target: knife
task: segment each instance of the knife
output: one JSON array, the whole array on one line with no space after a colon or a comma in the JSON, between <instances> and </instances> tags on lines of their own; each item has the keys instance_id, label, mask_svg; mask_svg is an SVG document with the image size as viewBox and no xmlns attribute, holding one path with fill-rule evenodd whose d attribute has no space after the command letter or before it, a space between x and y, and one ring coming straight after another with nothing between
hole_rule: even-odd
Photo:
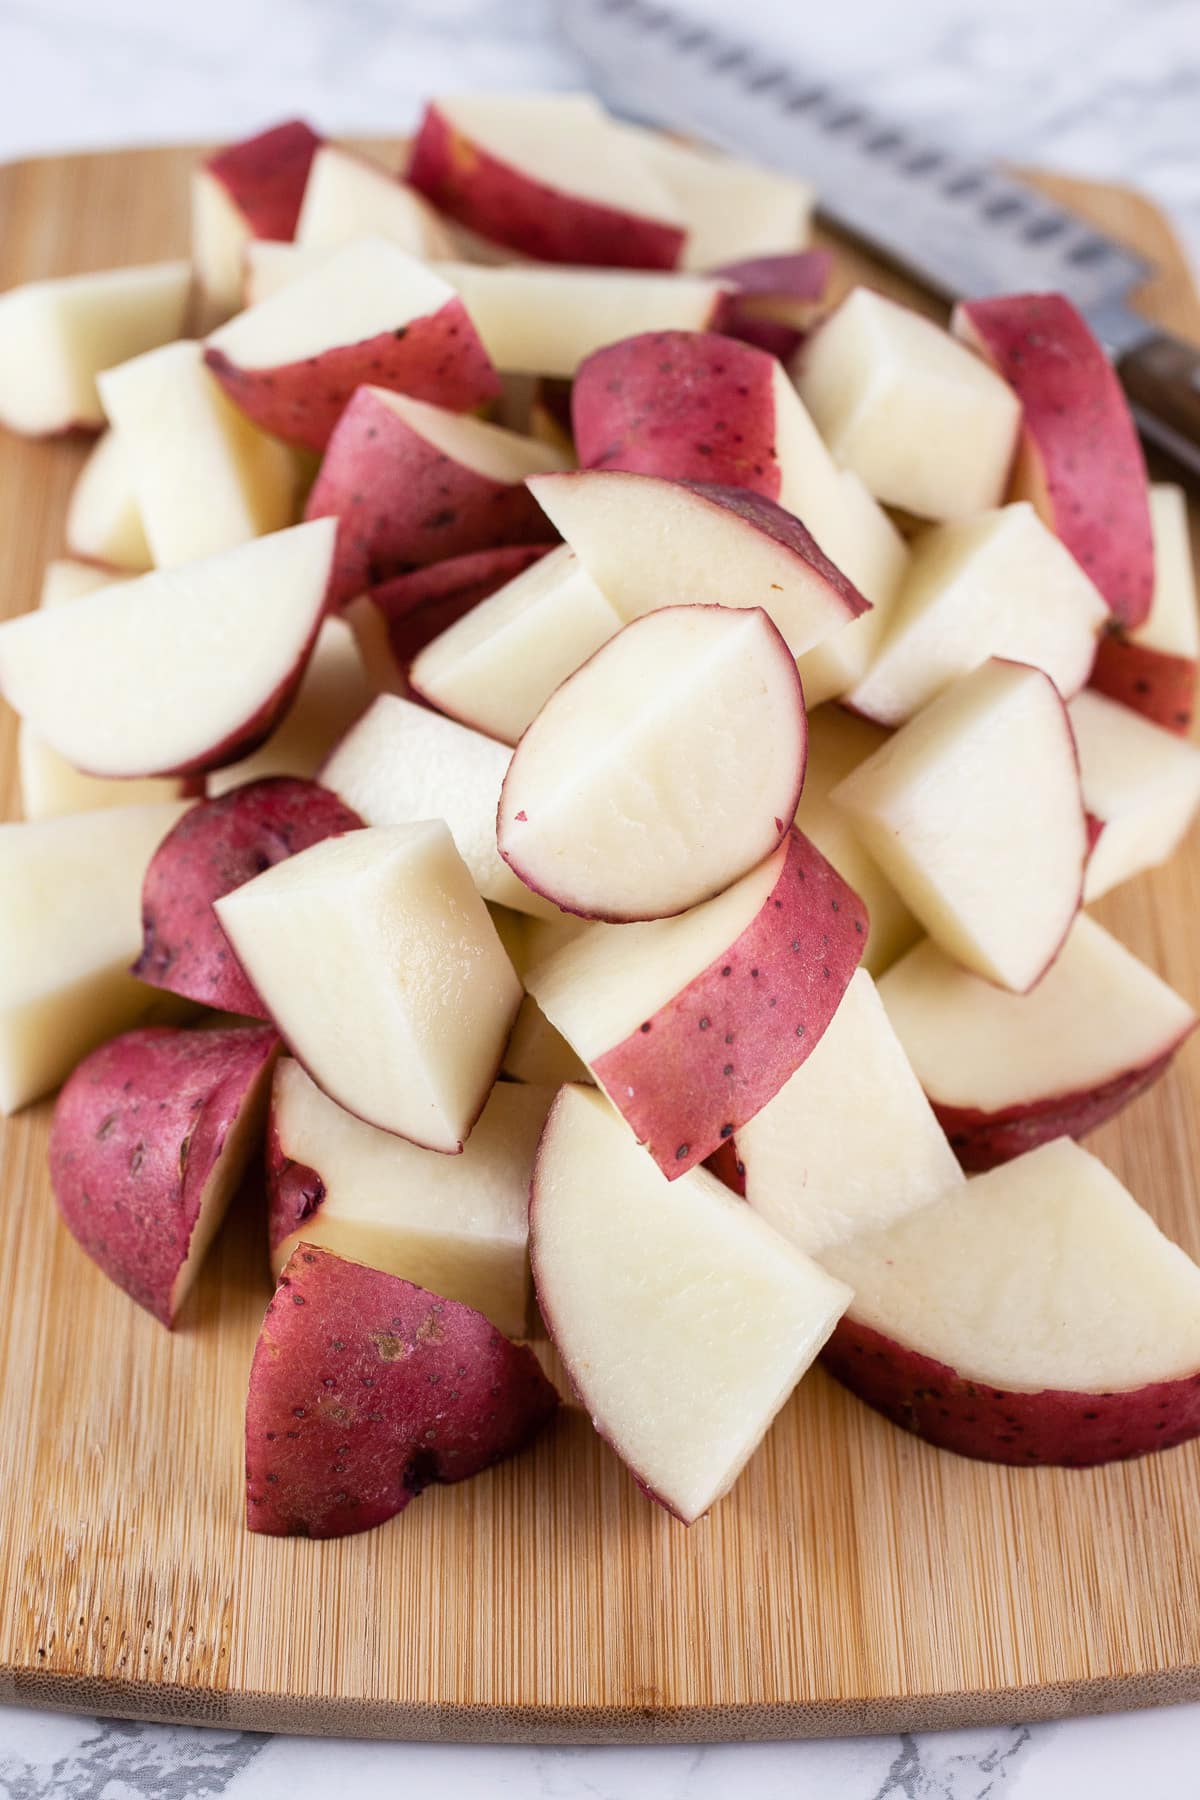
<instances>
[{"instance_id":1,"label":"knife","mask_svg":"<svg viewBox=\"0 0 1200 1800\"><path fill-rule=\"evenodd\" d=\"M698 137L813 181L822 215L947 302L1005 292L1060 291L1077 305L1114 362L1144 441L1173 474L1200 493L1200 350L1150 325L1130 304L1131 291L1151 273L1145 260L997 167L966 161L851 100L773 56L654 0L560 0L559 21L604 98L621 112Z\"/></svg>"}]
</instances>

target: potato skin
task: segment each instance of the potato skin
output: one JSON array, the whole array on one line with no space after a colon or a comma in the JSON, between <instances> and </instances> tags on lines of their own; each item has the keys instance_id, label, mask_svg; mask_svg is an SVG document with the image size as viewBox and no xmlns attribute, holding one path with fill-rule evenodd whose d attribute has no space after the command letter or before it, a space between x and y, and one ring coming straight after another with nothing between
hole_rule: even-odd
<instances>
[{"instance_id":1,"label":"potato skin","mask_svg":"<svg viewBox=\"0 0 1200 1800\"><path fill-rule=\"evenodd\" d=\"M301 1243L290 1257L264 1319L251 1370L246 1415L247 1526L258 1533L326 1538L366 1530L394 1516L430 1483L461 1481L520 1449L548 1422L559 1402L530 1348L512 1344L478 1312L400 1279Z\"/></svg>"},{"instance_id":2,"label":"potato skin","mask_svg":"<svg viewBox=\"0 0 1200 1800\"><path fill-rule=\"evenodd\" d=\"M80 1063L61 1091L54 1111L49 1154L52 1185L63 1221L86 1252L115 1283L168 1328L174 1320L176 1279L187 1257L205 1189L244 1105L265 1103L266 1079L280 1040L270 1026L250 1025L211 1030L153 1027L131 1031L107 1042Z\"/></svg>"},{"instance_id":3,"label":"potato skin","mask_svg":"<svg viewBox=\"0 0 1200 1800\"><path fill-rule=\"evenodd\" d=\"M325 838L362 827L362 819L332 793L313 781L279 775L249 783L191 808L165 838L149 864L143 886L143 950L131 972L144 981L224 1011L265 1020L267 1011L234 955L211 903L275 864Z\"/></svg>"}]
</instances>

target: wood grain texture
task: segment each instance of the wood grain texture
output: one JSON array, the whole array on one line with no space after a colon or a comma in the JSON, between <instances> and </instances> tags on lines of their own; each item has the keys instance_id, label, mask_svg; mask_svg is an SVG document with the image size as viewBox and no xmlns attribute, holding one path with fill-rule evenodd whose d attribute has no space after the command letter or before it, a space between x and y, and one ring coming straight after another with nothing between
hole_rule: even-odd
<instances>
[{"instance_id":1,"label":"wood grain texture","mask_svg":"<svg viewBox=\"0 0 1200 1800\"><path fill-rule=\"evenodd\" d=\"M294 1731L496 1741L667 1741L813 1735L1042 1717L1200 1696L1200 1445L1095 1472L991 1468L927 1448L868 1411L818 1370L804 1382L729 1499L688 1532L647 1501L573 1407L531 1453L458 1489L432 1490L395 1523L363 1537L329 1544L252 1538L241 1526L244 1380L269 1287L261 1204L248 1193L231 1218L173 1336L107 1284L56 1222L45 1170L47 1105L11 1121L0 1137L0 1265L9 1271L0 1343L0 1698L120 1714ZM0 287L34 276L179 253L186 246L188 152L162 151L54 159L0 170ZM1193 1042L1164 1081L1091 1141L1172 1235L1200 1256L1200 1043ZM5 612L32 604L44 559L59 546L64 503L81 447L0 440L0 534ZM1200 1002L1200 846L1111 897L1099 916L1194 1003ZM1145 298L1152 315L1200 339L1200 311L1161 219L1136 195L1056 181L1053 188L1167 263ZM12 721L0 720L0 774L8 816L17 816ZM853 272L899 287L858 257Z\"/></svg>"}]
</instances>

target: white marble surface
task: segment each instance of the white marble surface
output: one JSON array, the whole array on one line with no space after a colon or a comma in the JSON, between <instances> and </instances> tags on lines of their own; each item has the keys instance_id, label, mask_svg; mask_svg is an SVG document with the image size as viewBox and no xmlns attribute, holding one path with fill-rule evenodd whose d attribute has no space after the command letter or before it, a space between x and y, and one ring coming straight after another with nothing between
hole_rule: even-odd
<instances>
[{"instance_id":1,"label":"white marble surface","mask_svg":"<svg viewBox=\"0 0 1200 1800\"><path fill-rule=\"evenodd\" d=\"M753 1785L757 1800L1058 1800L1080 1792L1093 1800L1186 1800L1200 1785L1200 1706L1033 1727L811 1744L622 1750L485 1748L323 1742L127 1724L0 1709L0 1800L323 1800L337 1784L365 1800L413 1790L425 1800L722 1800L736 1786ZM305 113L329 131L402 130L430 89L478 85L572 85L581 73L554 31L554 7L545 0L209 0L189 8L168 0L0 0L0 158L66 147L233 135L286 113ZM978 149L1140 183L1167 205L1200 261L1200 14L1196 0L994 0L985 8L950 0L841 0L834 6L791 5L778 0L688 0L693 10L758 32L874 104Z\"/></svg>"}]
</instances>

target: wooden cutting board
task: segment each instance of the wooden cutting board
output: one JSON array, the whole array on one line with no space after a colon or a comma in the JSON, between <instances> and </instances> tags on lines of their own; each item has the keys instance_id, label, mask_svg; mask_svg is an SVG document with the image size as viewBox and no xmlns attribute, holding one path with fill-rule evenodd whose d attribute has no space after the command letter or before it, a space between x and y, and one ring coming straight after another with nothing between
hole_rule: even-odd
<instances>
[{"instance_id":1,"label":"wooden cutting board","mask_svg":"<svg viewBox=\"0 0 1200 1800\"><path fill-rule=\"evenodd\" d=\"M431 1490L394 1523L360 1538L324 1543L253 1538L242 1527L242 1414L247 1364L269 1290L262 1221L249 1204L228 1222L176 1333L169 1335L104 1280L57 1224L45 1169L48 1106L9 1122L0 1140L0 1260L8 1285L0 1328L0 1700L277 1730L449 1739L626 1742L803 1736L1018 1720L1200 1696L1200 1444L1100 1471L1013 1470L977 1464L925 1447L867 1410L818 1370L805 1381L729 1498L688 1532L647 1501L574 1407L530 1454L459 1488ZM0 287L40 275L181 253L186 243L188 153L178 150L49 159L0 171ZM1200 1042L1194 1041L1167 1077L1093 1142L1169 1232L1200 1256ZM0 439L0 549L6 611L32 604L44 559L60 546L63 505L82 450ZM1200 1002L1200 843L1105 903L1099 915L1194 1002ZM1200 310L1167 227L1146 202L1123 190L1045 181L1163 264L1146 302L1152 315L1200 338ZM0 770L8 816L18 814L11 717L0 724ZM854 271L899 286L857 258Z\"/></svg>"}]
</instances>

